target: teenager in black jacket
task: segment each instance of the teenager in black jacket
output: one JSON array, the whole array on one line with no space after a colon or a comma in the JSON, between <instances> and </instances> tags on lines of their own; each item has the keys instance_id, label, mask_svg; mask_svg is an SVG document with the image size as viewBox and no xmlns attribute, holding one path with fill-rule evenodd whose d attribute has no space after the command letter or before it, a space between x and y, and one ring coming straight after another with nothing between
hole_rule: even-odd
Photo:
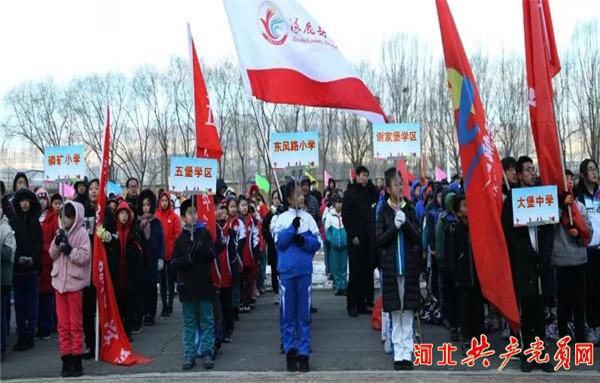
<instances>
[{"instance_id":1,"label":"teenager in black jacket","mask_svg":"<svg viewBox=\"0 0 600 383\"><path fill-rule=\"evenodd\" d=\"M396 168L390 168L385 173L385 183L387 200L383 204L378 212L376 219L376 244L381 253L382 294L383 302L383 311L390 313L392 324L392 342L394 346L394 366L396 370L412 370L413 336L414 338L413 321L415 312L419 309L420 299L419 280L421 255L421 236L415 210L411 203L401 196L402 184L402 179Z\"/></svg>"}]
</instances>

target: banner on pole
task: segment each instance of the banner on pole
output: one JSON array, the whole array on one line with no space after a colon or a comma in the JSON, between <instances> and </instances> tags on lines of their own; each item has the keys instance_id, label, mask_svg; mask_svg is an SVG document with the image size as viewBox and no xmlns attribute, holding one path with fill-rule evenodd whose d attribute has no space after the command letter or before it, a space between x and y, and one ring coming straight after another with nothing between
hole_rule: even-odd
<instances>
[{"instance_id":1,"label":"banner on pole","mask_svg":"<svg viewBox=\"0 0 600 383\"><path fill-rule=\"evenodd\" d=\"M45 148L44 153L44 179L47 181L52 181L74 179L83 179L87 174L87 170L85 158L85 145L74 145L72 146L62 146Z\"/></svg>"},{"instance_id":2,"label":"banner on pole","mask_svg":"<svg viewBox=\"0 0 600 383\"><path fill-rule=\"evenodd\" d=\"M519 188L512 189L513 224L515 227L526 226L537 226L558 223L559 215L557 188L556 184L555 185L543 186Z\"/></svg>"},{"instance_id":3,"label":"banner on pole","mask_svg":"<svg viewBox=\"0 0 600 383\"><path fill-rule=\"evenodd\" d=\"M270 140L269 149L273 167L277 168L296 167L300 166L317 167L319 164L319 138L317 132L299 132L275 133L270 134Z\"/></svg>"},{"instance_id":4,"label":"banner on pole","mask_svg":"<svg viewBox=\"0 0 600 383\"><path fill-rule=\"evenodd\" d=\"M373 151L375 159L382 159L415 156L420 155L420 126L416 123L373 123Z\"/></svg>"},{"instance_id":5,"label":"banner on pole","mask_svg":"<svg viewBox=\"0 0 600 383\"><path fill-rule=\"evenodd\" d=\"M216 159L187 157L171 157L170 161L169 184L171 192L192 192L201 193L205 192L211 194L216 191L216 182L218 174L218 162Z\"/></svg>"}]
</instances>

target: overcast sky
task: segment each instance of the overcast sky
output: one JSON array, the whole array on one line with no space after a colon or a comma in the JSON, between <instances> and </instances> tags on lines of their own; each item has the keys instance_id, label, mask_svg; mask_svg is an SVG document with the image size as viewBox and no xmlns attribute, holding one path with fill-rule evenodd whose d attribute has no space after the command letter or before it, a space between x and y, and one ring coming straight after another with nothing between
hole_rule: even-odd
<instances>
[{"instance_id":1,"label":"overcast sky","mask_svg":"<svg viewBox=\"0 0 600 383\"><path fill-rule=\"evenodd\" d=\"M172 55L188 56L186 22L190 21L199 56L204 62L213 63L224 57L235 58L233 42L221 0L7 0L0 3L0 98L12 87L22 82L53 78L61 85L74 77L91 73L121 72L130 75L134 69L144 64L166 67ZM399 32L411 32L431 44L433 54L442 57L438 23L434 0L300 0L302 4L327 30L347 58L356 63L362 60L376 60L382 42ZM519 54L523 51L522 13L520 0L448 0L468 53L481 48L491 54L497 54L503 50ZM567 46L577 22L593 18L600 19L600 0L551 0L551 7L559 50Z\"/></svg>"}]
</instances>

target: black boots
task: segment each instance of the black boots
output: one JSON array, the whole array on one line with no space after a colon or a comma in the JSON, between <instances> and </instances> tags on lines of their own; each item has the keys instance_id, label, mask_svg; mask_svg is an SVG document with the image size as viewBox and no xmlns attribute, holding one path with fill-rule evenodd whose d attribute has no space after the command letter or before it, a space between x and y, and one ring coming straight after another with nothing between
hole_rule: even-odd
<instances>
[{"instance_id":1,"label":"black boots","mask_svg":"<svg viewBox=\"0 0 600 383\"><path fill-rule=\"evenodd\" d=\"M287 352L286 356L287 366L287 371L290 372L297 372L298 368L298 358L296 349L292 349Z\"/></svg>"},{"instance_id":2,"label":"black boots","mask_svg":"<svg viewBox=\"0 0 600 383\"><path fill-rule=\"evenodd\" d=\"M79 377L83 375L82 366L82 355L74 355L68 354L61 357L63 364L62 366L61 377Z\"/></svg>"},{"instance_id":3,"label":"black boots","mask_svg":"<svg viewBox=\"0 0 600 383\"><path fill-rule=\"evenodd\" d=\"M18 336L18 338L17 342L13 348L13 351L26 351L33 348L34 346L34 338L33 334L23 334Z\"/></svg>"},{"instance_id":4,"label":"black boots","mask_svg":"<svg viewBox=\"0 0 600 383\"><path fill-rule=\"evenodd\" d=\"M298 358L298 368L300 372L309 372L310 368L309 367L309 356L305 355L299 355Z\"/></svg>"},{"instance_id":5,"label":"black boots","mask_svg":"<svg viewBox=\"0 0 600 383\"><path fill-rule=\"evenodd\" d=\"M74 357L70 354L66 354L68 355L63 355L61 358L63 363L62 366L61 377L70 377L72 376L73 368L73 364L72 359Z\"/></svg>"}]
</instances>

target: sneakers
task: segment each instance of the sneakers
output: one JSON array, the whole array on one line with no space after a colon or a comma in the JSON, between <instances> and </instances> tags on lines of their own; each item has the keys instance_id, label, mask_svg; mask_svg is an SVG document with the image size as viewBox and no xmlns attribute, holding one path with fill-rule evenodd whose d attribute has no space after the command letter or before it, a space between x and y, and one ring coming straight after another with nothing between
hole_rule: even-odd
<instances>
[{"instance_id":1,"label":"sneakers","mask_svg":"<svg viewBox=\"0 0 600 383\"><path fill-rule=\"evenodd\" d=\"M248 305L241 305L239 308L239 312L240 314L249 313L251 311L251 307Z\"/></svg>"},{"instance_id":2,"label":"sneakers","mask_svg":"<svg viewBox=\"0 0 600 383\"><path fill-rule=\"evenodd\" d=\"M298 368L298 362L297 351L294 349L292 349L287 352L286 357L286 364L287 364L286 368L288 372L297 372Z\"/></svg>"},{"instance_id":3,"label":"sneakers","mask_svg":"<svg viewBox=\"0 0 600 383\"><path fill-rule=\"evenodd\" d=\"M214 362L210 355L206 355L208 356L204 356L202 360L204 369L208 369L207 370L215 368L214 367Z\"/></svg>"},{"instance_id":4,"label":"sneakers","mask_svg":"<svg viewBox=\"0 0 600 383\"><path fill-rule=\"evenodd\" d=\"M310 371L309 362L309 356L305 355L299 355L298 358L298 370L301 372L305 373Z\"/></svg>"},{"instance_id":5,"label":"sneakers","mask_svg":"<svg viewBox=\"0 0 600 383\"><path fill-rule=\"evenodd\" d=\"M279 294L275 294L273 301L274 305L279 305L280 303L280 299Z\"/></svg>"},{"instance_id":6,"label":"sneakers","mask_svg":"<svg viewBox=\"0 0 600 383\"><path fill-rule=\"evenodd\" d=\"M190 370L195 367L195 359L193 358L189 358L185 360L181 369L185 371Z\"/></svg>"},{"instance_id":7,"label":"sneakers","mask_svg":"<svg viewBox=\"0 0 600 383\"><path fill-rule=\"evenodd\" d=\"M358 317L358 310L355 306L351 306L353 307L348 308L348 315L351 317Z\"/></svg>"},{"instance_id":8,"label":"sneakers","mask_svg":"<svg viewBox=\"0 0 600 383\"><path fill-rule=\"evenodd\" d=\"M136 335L140 334L142 332L143 328L143 327L141 324L140 326L133 329L132 328L131 334Z\"/></svg>"},{"instance_id":9,"label":"sneakers","mask_svg":"<svg viewBox=\"0 0 600 383\"><path fill-rule=\"evenodd\" d=\"M394 364L394 370L398 371L413 370L414 367L413 366L412 362L407 360L404 360L400 361L395 361Z\"/></svg>"},{"instance_id":10,"label":"sneakers","mask_svg":"<svg viewBox=\"0 0 600 383\"><path fill-rule=\"evenodd\" d=\"M144 319L143 325L146 326L153 326L155 325L155 321L154 317L148 316L147 315Z\"/></svg>"},{"instance_id":11,"label":"sneakers","mask_svg":"<svg viewBox=\"0 0 600 383\"><path fill-rule=\"evenodd\" d=\"M49 340L51 337L50 333L41 331L38 331L35 337L40 339L43 340Z\"/></svg>"}]
</instances>

